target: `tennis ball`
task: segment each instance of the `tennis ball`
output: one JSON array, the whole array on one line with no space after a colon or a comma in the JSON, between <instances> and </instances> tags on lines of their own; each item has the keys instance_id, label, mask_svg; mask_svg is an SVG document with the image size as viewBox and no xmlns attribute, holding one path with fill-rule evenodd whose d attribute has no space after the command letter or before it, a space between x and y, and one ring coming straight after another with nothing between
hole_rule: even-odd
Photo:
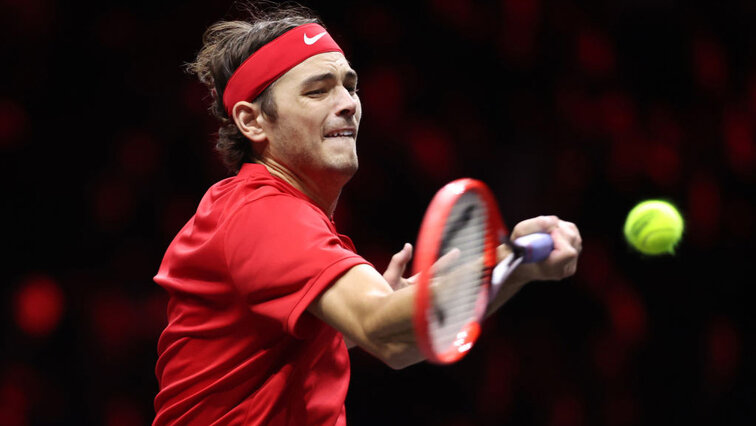
<instances>
[{"instance_id":1,"label":"tennis ball","mask_svg":"<svg viewBox=\"0 0 756 426\"><path fill-rule=\"evenodd\" d=\"M650 255L669 254L674 254L674 249L681 238L684 226L683 219L676 207L668 202L660 200L646 200L636 205L628 214L624 227L624 234L627 241L636 249L642 253Z\"/></svg>"}]
</instances>

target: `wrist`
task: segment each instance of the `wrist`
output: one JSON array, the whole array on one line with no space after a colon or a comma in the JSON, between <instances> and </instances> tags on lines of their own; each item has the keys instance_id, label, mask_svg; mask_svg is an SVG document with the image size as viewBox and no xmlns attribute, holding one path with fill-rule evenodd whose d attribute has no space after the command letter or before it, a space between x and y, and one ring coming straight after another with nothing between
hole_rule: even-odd
<instances>
[{"instance_id":1,"label":"wrist","mask_svg":"<svg viewBox=\"0 0 756 426\"><path fill-rule=\"evenodd\" d=\"M533 280L532 275L528 269L528 265L522 265L513 271L506 281L507 286L520 288L529 282Z\"/></svg>"}]
</instances>

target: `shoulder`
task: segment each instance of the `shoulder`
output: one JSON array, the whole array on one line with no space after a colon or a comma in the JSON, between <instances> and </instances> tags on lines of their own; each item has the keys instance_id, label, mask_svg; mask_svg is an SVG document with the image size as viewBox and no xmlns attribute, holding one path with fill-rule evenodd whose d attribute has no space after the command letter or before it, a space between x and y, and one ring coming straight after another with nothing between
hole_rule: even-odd
<instances>
[{"instance_id":1,"label":"shoulder","mask_svg":"<svg viewBox=\"0 0 756 426\"><path fill-rule=\"evenodd\" d=\"M307 201L289 194L277 191L259 191L246 197L237 204L231 215L252 215L262 217L274 221L281 221L304 220L328 223L327 217L322 211Z\"/></svg>"},{"instance_id":2,"label":"shoulder","mask_svg":"<svg viewBox=\"0 0 756 426\"><path fill-rule=\"evenodd\" d=\"M295 242L330 240L338 235L329 220L321 210L307 201L292 195L284 193L269 193L246 198L235 206L232 210L227 212L224 228L228 239L254 234L259 239L276 239L281 244L291 244Z\"/></svg>"}]
</instances>

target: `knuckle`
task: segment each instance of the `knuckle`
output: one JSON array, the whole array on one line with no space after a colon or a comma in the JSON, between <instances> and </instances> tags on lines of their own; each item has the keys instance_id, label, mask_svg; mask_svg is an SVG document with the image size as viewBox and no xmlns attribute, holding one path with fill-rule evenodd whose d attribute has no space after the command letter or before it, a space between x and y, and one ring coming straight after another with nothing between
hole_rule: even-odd
<instances>
[{"instance_id":1,"label":"knuckle","mask_svg":"<svg viewBox=\"0 0 756 426\"><path fill-rule=\"evenodd\" d=\"M573 262L568 262L568 263L564 265L563 272L563 277L567 277L573 275L575 271L576 267L575 263Z\"/></svg>"},{"instance_id":2,"label":"knuckle","mask_svg":"<svg viewBox=\"0 0 756 426\"><path fill-rule=\"evenodd\" d=\"M559 220L559 219L557 216L553 215L544 215L539 217L546 222L551 224L554 223L558 224Z\"/></svg>"}]
</instances>

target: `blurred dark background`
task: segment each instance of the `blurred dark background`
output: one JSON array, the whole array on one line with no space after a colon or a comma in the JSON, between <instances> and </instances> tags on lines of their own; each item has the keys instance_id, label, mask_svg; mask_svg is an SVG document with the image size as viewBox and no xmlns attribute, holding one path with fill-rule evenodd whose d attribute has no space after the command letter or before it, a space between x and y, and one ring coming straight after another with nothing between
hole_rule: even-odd
<instances>
[{"instance_id":1,"label":"blurred dark background","mask_svg":"<svg viewBox=\"0 0 756 426\"><path fill-rule=\"evenodd\" d=\"M427 0L394 4L357 0L349 2L304 2L319 13L359 73L364 113L358 145L362 169L344 191L335 221L381 271L393 253L414 240L425 208L434 192L450 179L467 176L484 180L495 190L508 225L539 214L556 214L579 225L585 244L577 275L560 283L531 283L486 324L478 345L460 363L445 367L423 364L394 372L359 350L352 350L352 380L347 402L348 421L354 425L752 425L756 419L754 316L745 290L753 278L756 154L756 3L751 1L699 2L664 0ZM2 64L0 71L0 178L3 184L2 331L0 343L0 425L142 425L152 421L157 339L165 321L166 294L152 281L166 246L192 213L206 188L228 175L212 149L216 124L206 112L209 98L203 87L180 69L199 50L203 30L215 20L240 16L229 1L107 1L94 3L47 0L0 0ZM678 204L688 222L677 256L651 258L634 253L621 238L624 216L635 203L646 198L664 198Z\"/></svg>"}]
</instances>

